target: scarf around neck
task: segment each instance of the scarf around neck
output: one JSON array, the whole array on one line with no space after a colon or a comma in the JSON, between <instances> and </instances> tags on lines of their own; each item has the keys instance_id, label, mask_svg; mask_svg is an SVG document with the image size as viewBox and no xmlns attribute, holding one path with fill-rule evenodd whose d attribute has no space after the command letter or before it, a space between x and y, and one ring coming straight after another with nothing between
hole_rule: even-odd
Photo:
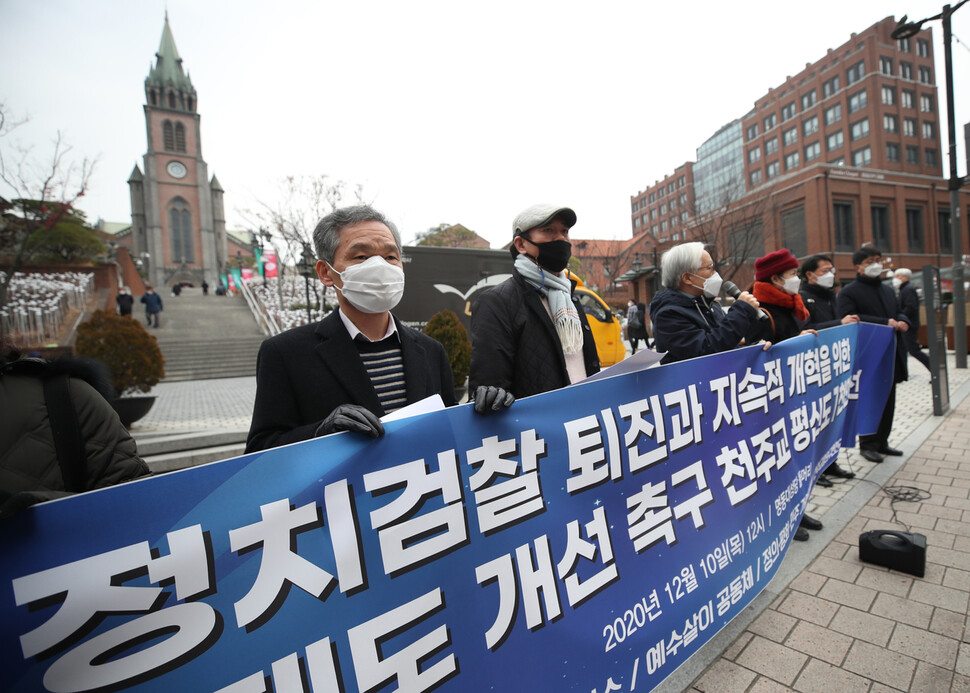
<instances>
[{"instance_id":1,"label":"scarf around neck","mask_svg":"<svg viewBox=\"0 0 970 693\"><path fill-rule=\"evenodd\" d=\"M791 310L799 321L804 321L808 319L809 313L805 307L801 296L798 294L791 295L779 289L771 283L763 282L755 282L754 287L753 295L759 302L777 306Z\"/></svg>"},{"instance_id":2,"label":"scarf around neck","mask_svg":"<svg viewBox=\"0 0 970 693\"><path fill-rule=\"evenodd\" d=\"M544 270L524 255L519 254L514 263L515 268L528 284L548 300L553 323L560 341L564 354L574 354L580 352L583 346L582 325L577 311L571 300L572 285L565 271L555 274Z\"/></svg>"}]
</instances>

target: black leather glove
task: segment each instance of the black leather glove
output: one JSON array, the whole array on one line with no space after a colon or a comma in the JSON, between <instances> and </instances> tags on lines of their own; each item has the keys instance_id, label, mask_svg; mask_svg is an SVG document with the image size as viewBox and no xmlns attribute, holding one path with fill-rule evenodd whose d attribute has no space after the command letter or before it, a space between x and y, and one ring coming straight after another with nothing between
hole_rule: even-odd
<instances>
[{"instance_id":1,"label":"black leather glove","mask_svg":"<svg viewBox=\"0 0 970 693\"><path fill-rule=\"evenodd\" d=\"M515 400L514 395L500 387L490 386L480 386L476 388L473 396L474 402L474 409L476 413L486 415L491 412L510 407Z\"/></svg>"},{"instance_id":2,"label":"black leather glove","mask_svg":"<svg viewBox=\"0 0 970 693\"><path fill-rule=\"evenodd\" d=\"M352 404L345 404L337 407L322 422L315 431L315 436L321 436L340 431L348 430L367 435L374 438L378 438L384 435L384 429L377 416L363 406Z\"/></svg>"}]
</instances>

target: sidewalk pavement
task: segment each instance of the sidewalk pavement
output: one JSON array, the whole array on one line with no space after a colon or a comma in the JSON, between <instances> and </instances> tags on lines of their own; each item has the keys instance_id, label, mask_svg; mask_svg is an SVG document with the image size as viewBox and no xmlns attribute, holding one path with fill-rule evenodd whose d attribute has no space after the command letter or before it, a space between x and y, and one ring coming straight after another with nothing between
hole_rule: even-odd
<instances>
[{"instance_id":1,"label":"sidewalk pavement","mask_svg":"<svg viewBox=\"0 0 970 693\"><path fill-rule=\"evenodd\" d=\"M933 417L927 370L911 359L911 380L899 386L891 445L902 449L905 455L874 464L863 460L856 450L842 450L838 462L856 471L858 477L829 489L815 488L808 513L824 521L824 527L807 542L793 544L775 578L755 601L657 690L667 692L687 690L710 693L797 691L811 692L970 691L970 635L967 631L970 588L970 396L969 372L953 369L953 354L949 355L951 410L947 417ZM858 534L875 529L891 529L925 534L927 542L925 578L916 577L859 561ZM926 492L924 500L895 503L883 489L896 486L916 487Z\"/></svg>"},{"instance_id":2,"label":"sidewalk pavement","mask_svg":"<svg viewBox=\"0 0 970 693\"><path fill-rule=\"evenodd\" d=\"M796 691L815 692L970 691L970 633L966 633L970 584L970 396L970 370L956 371L952 352L948 357L951 410L947 417L933 417L929 375L922 365L910 358L910 380L899 385L891 445L905 452L878 465L864 460L855 448L842 450L838 463L857 472L856 479L813 490L807 511L826 525L807 542L793 544L775 578L751 605L657 689L666 693L687 690L714 693ZM136 441L171 433L198 431L248 431L255 394L255 377L161 383L152 392L159 397L150 413L131 428ZM859 562L858 534L871 529L908 529L927 535L926 577L918 578ZM881 489L899 485L920 487L932 495L919 503L895 503L895 516L905 527L893 521L893 502Z\"/></svg>"}]
</instances>

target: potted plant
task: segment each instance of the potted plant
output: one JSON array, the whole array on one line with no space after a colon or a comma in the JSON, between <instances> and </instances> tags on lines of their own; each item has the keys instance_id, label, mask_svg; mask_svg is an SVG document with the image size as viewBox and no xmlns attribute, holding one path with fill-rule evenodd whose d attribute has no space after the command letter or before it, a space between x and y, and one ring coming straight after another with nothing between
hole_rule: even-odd
<instances>
[{"instance_id":1,"label":"potted plant","mask_svg":"<svg viewBox=\"0 0 970 693\"><path fill-rule=\"evenodd\" d=\"M132 396L137 392L148 393L164 376L164 359L155 337L149 334L139 321L104 310L99 310L86 322L79 327L75 348L78 355L99 360L106 364L112 376L112 383L119 397L111 404L118 414L126 428L149 412L155 400L155 396Z\"/></svg>"},{"instance_id":2,"label":"potted plant","mask_svg":"<svg viewBox=\"0 0 970 693\"><path fill-rule=\"evenodd\" d=\"M471 344L466 330L455 313L448 310L442 310L434 315L424 327L423 332L443 345L451 367L455 388L456 399L460 401L466 392L466 381L470 368Z\"/></svg>"}]
</instances>

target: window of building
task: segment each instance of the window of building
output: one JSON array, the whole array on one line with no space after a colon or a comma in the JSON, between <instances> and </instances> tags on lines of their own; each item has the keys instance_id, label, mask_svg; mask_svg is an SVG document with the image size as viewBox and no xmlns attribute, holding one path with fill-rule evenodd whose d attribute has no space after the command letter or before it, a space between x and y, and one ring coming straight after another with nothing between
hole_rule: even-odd
<instances>
[{"instance_id":1,"label":"window of building","mask_svg":"<svg viewBox=\"0 0 970 693\"><path fill-rule=\"evenodd\" d=\"M674 216L670 218L670 220L669 225L671 229L678 227L679 221L678 217Z\"/></svg>"},{"instance_id":2,"label":"window of building","mask_svg":"<svg viewBox=\"0 0 970 693\"><path fill-rule=\"evenodd\" d=\"M830 125L841 120L842 118L842 107L841 103L836 103L824 111L824 119L826 125Z\"/></svg>"},{"instance_id":3,"label":"window of building","mask_svg":"<svg viewBox=\"0 0 970 693\"><path fill-rule=\"evenodd\" d=\"M169 207L169 235L171 240L172 262L194 263L194 245L192 237L192 229L191 214L187 203L181 198L175 198Z\"/></svg>"},{"instance_id":4,"label":"window of building","mask_svg":"<svg viewBox=\"0 0 970 693\"><path fill-rule=\"evenodd\" d=\"M873 244L881 251L885 254L892 251L889 206L880 204L874 204L871 208L871 213L873 236Z\"/></svg>"},{"instance_id":5,"label":"window of building","mask_svg":"<svg viewBox=\"0 0 970 693\"><path fill-rule=\"evenodd\" d=\"M778 176L780 172L780 165L778 161L774 161L767 164L766 169L766 176L768 180L770 180Z\"/></svg>"},{"instance_id":6,"label":"window of building","mask_svg":"<svg viewBox=\"0 0 970 693\"><path fill-rule=\"evenodd\" d=\"M658 225L654 224L651 228L651 232L653 235L657 235L658 231Z\"/></svg>"},{"instance_id":7,"label":"window of building","mask_svg":"<svg viewBox=\"0 0 970 693\"><path fill-rule=\"evenodd\" d=\"M633 226L635 229L640 227L641 223L641 221L640 217L635 217L633 220Z\"/></svg>"},{"instance_id":8,"label":"window of building","mask_svg":"<svg viewBox=\"0 0 970 693\"><path fill-rule=\"evenodd\" d=\"M881 73L889 76L893 75L893 59L886 57L880 57L880 71Z\"/></svg>"},{"instance_id":9,"label":"window of building","mask_svg":"<svg viewBox=\"0 0 970 693\"><path fill-rule=\"evenodd\" d=\"M869 123L868 118L865 118L850 125L850 141L856 141L869 135Z\"/></svg>"},{"instance_id":10,"label":"window of building","mask_svg":"<svg viewBox=\"0 0 970 693\"><path fill-rule=\"evenodd\" d=\"M908 62L900 61L900 76L905 79L909 80L913 80L913 71L912 64Z\"/></svg>"},{"instance_id":11,"label":"window of building","mask_svg":"<svg viewBox=\"0 0 970 693\"><path fill-rule=\"evenodd\" d=\"M666 203L661 203L659 209L659 214L664 216L667 212L667 207Z\"/></svg>"},{"instance_id":12,"label":"window of building","mask_svg":"<svg viewBox=\"0 0 970 693\"><path fill-rule=\"evenodd\" d=\"M165 120L162 125L163 135L163 148L167 151L175 151L175 140L173 123L169 120Z\"/></svg>"},{"instance_id":13,"label":"window of building","mask_svg":"<svg viewBox=\"0 0 970 693\"><path fill-rule=\"evenodd\" d=\"M676 198L674 198L669 201L669 209L672 213L676 208L677 204L677 202Z\"/></svg>"},{"instance_id":14,"label":"window of building","mask_svg":"<svg viewBox=\"0 0 970 693\"><path fill-rule=\"evenodd\" d=\"M920 95L920 111L926 113L934 112L932 96L923 94L924 95Z\"/></svg>"},{"instance_id":15,"label":"window of building","mask_svg":"<svg viewBox=\"0 0 970 693\"><path fill-rule=\"evenodd\" d=\"M783 246L797 257L807 255L807 241L804 206L799 206L790 210L782 211L781 216L782 238Z\"/></svg>"},{"instance_id":16,"label":"window of building","mask_svg":"<svg viewBox=\"0 0 970 693\"><path fill-rule=\"evenodd\" d=\"M907 38L897 39L897 49L898 51L907 53L911 52L911 47L910 40L907 36Z\"/></svg>"},{"instance_id":17,"label":"window of building","mask_svg":"<svg viewBox=\"0 0 970 693\"><path fill-rule=\"evenodd\" d=\"M661 233L666 233L668 229L668 221L666 220L662 220L660 224Z\"/></svg>"},{"instance_id":18,"label":"window of building","mask_svg":"<svg viewBox=\"0 0 970 693\"><path fill-rule=\"evenodd\" d=\"M801 100L801 106L803 111L807 110L813 106L816 103L817 97L816 91L814 89L802 95Z\"/></svg>"},{"instance_id":19,"label":"window of building","mask_svg":"<svg viewBox=\"0 0 970 693\"><path fill-rule=\"evenodd\" d=\"M648 217L647 213L645 213L640 216L641 223L644 227L647 225Z\"/></svg>"},{"instance_id":20,"label":"window of building","mask_svg":"<svg viewBox=\"0 0 970 693\"><path fill-rule=\"evenodd\" d=\"M903 118L903 135L910 137L916 137L916 132L917 120L913 118Z\"/></svg>"},{"instance_id":21,"label":"window of building","mask_svg":"<svg viewBox=\"0 0 970 693\"><path fill-rule=\"evenodd\" d=\"M686 222L689 216L689 212L685 211L680 214L680 218L682 223Z\"/></svg>"},{"instance_id":22,"label":"window of building","mask_svg":"<svg viewBox=\"0 0 970 693\"><path fill-rule=\"evenodd\" d=\"M924 121L922 124L922 137L925 139L933 139L935 135L935 124L930 121Z\"/></svg>"},{"instance_id":23,"label":"window of building","mask_svg":"<svg viewBox=\"0 0 970 693\"><path fill-rule=\"evenodd\" d=\"M839 76L837 75L823 83L823 98L826 98L836 93L840 88L840 83Z\"/></svg>"},{"instance_id":24,"label":"window of building","mask_svg":"<svg viewBox=\"0 0 970 693\"><path fill-rule=\"evenodd\" d=\"M920 57L929 57L929 42L926 40L921 38L917 40L917 55Z\"/></svg>"},{"instance_id":25,"label":"window of building","mask_svg":"<svg viewBox=\"0 0 970 693\"><path fill-rule=\"evenodd\" d=\"M922 213L922 208L916 207L906 207L907 241L908 251L912 253L921 253L925 252Z\"/></svg>"},{"instance_id":26,"label":"window of building","mask_svg":"<svg viewBox=\"0 0 970 693\"><path fill-rule=\"evenodd\" d=\"M650 219L652 220L656 220L657 218L657 208L655 207L650 209Z\"/></svg>"},{"instance_id":27,"label":"window of building","mask_svg":"<svg viewBox=\"0 0 970 693\"><path fill-rule=\"evenodd\" d=\"M940 240L940 249L941 253L952 254L952 248L951 218L949 209L941 209L938 210L938 224Z\"/></svg>"},{"instance_id":28,"label":"window of building","mask_svg":"<svg viewBox=\"0 0 970 693\"><path fill-rule=\"evenodd\" d=\"M886 148L887 160L890 162L900 162L900 145L897 143L887 143Z\"/></svg>"},{"instance_id":29,"label":"window of building","mask_svg":"<svg viewBox=\"0 0 970 693\"><path fill-rule=\"evenodd\" d=\"M924 151L925 157L925 162L926 166L931 167L936 167L938 162L937 153L936 149L928 148Z\"/></svg>"},{"instance_id":30,"label":"window of building","mask_svg":"<svg viewBox=\"0 0 970 693\"><path fill-rule=\"evenodd\" d=\"M678 198L679 202L682 206L686 204L687 199L687 195L686 193L682 193ZM760 154L760 149L759 152Z\"/></svg>"},{"instance_id":31,"label":"window of building","mask_svg":"<svg viewBox=\"0 0 970 693\"><path fill-rule=\"evenodd\" d=\"M639 207L639 202L635 200L632 204L632 212L634 213L638 211Z\"/></svg>"},{"instance_id":32,"label":"window of building","mask_svg":"<svg viewBox=\"0 0 970 693\"><path fill-rule=\"evenodd\" d=\"M881 89L881 102L885 105L896 105L896 91L894 87L888 86L883 86Z\"/></svg>"},{"instance_id":33,"label":"window of building","mask_svg":"<svg viewBox=\"0 0 970 693\"><path fill-rule=\"evenodd\" d=\"M759 124L755 123L746 128L746 138L748 142L756 138L759 134Z\"/></svg>"},{"instance_id":34,"label":"window of building","mask_svg":"<svg viewBox=\"0 0 970 693\"><path fill-rule=\"evenodd\" d=\"M796 112L796 105L794 101L793 101L782 107L781 114L782 122L785 122L793 118Z\"/></svg>"},{"instance_id":35,"label":"window of building","mask_svg":"<svg viewBox=\"0 0 970 693\"><path fill-rule=\"evenodd\" d=\"M773 113L767 116L763 119L764 131L767 132L776 126L776 114Z\"/></svg>"},{"instance_id":36,"label":"window of building","mask_svg":"<svg viewBox=\"0 0 970 693\"><path fill-rule=\"evenodd\" d=\"M662 199L665 195L665 190L663 186L662 186L658 189L657 193L657 197L658 199Z\"/></svg>"},{"instance_id":37,"label":"window of building","mask_svg":"<svg viewBox=\"0 0 970 693\"><path fill-rule=\"evenodd\" d=\"M153 106L157 105L157 94L153 89L150 93L150 101Z\"/></svg>"},{"instance_id":38,"label":"window of building","mask_svg":"<svg viewBox=\"0 0 970 693\"><path fill-rule=\"evenodd\" d=\"M762 181L762 170L759 168L754 170L749 174L749 178L750 184L754 187L760 185Z\"/></svg>"},{"instance_id":39,"label":"window of building","mask_svg":"<svg viewBox=\"0 0 970 693\"><path fill-rule=\"evenodd\" d=\"M901 90L901 107L905 109L913 109L915 102L915 95L913 91L909 90Z\"/></svg>"},{"instance_id":40,"label":"window of building","mask_svg":"<svg viewBox=\"0 0 970 693\"><path fill-rule=\"evenodd\" d=\"M905 149L906 151L906 163L913 165L919 165L919 148L915 146L907 145Z\"/></svg>"},{"instance_id":41,"label":"window of building","mask_svg":"<svg viewBox=\"0 0 970 693\"><path fill-rule=\"evenodd\" d=\"M852 252L856 250L855 243L853 209L852 202L847 202L837 201L833 203L833 216L834 238L837 252Z\"/></svg>"},{"instance_id":42,"label":"window of building","mask_svg":"<svg viewBox=\"0 0 970 693\"><path fill-rule=\"evenodd\" d=\"M797 129L795 126L784 131L782 135L783 145L786 147L791 145L797 141Z\"/></svg>"},{"instance_id":43,"label":"window of building","mask_svg":"<svg viewBox=\"0 0 970 693\"><path fill-rule=\"evenodd\" d=\"M920 66L919 69L919 82L926 84L932 84L932 73L930 67Z\"/></svg>"},{"instance_id":44,"label":"window of building","mask_svg":"<svg viewBox=\"0 0 970 693\"><path fill-rule=\"evenodd\" d=\"M809 136L819 131L819 121L818 116L813 116L803 122L803 136Z\"/></svg>"},{"instance_id":45,"label":"window of building","mask_svg":"<svg viewBox=\"0 0 970 693\"><path fill-rule=\"evenodd\" d=\"M854 113L867 106L867 91L864 89L850 96L848 102L849 114Z\"/></svg>"},{"instance_id":46,"label":"window of building","mask_svg":"<svg viewBox=\"0 0 970 693\"><path fill-rule=\"evenodd\" d=\"M677 188L683 188L686 182L686 179L684 175L681 176L677 178Z\"/></svg>"},{"instance_id":47,"label":"window of building","mask_svg":"<svg viewBox=\"0 0 970 693\"><path fill-rule=\"evenodd\" d=\"M674 190L675 183L672 181L668 184L667 189L667 193L672 193Z\"/></svg>"},{"instance_id":48,"label":"window of building","mask_svg":"<svg viewBox=\"0 0 970 693\"><path fill-rule=\"evenodd\" d=\"M786 171L791 170L799 166L800 158L799 152L795 151L790 153L785 156L785 165Z\"/></svg>"},{"instance_id":49,"label":"window of building","mask_svg":"<svg viewBox=\"0 0 970 693\"><path fill-rule=\"evenodd\" d=\"M888 114L884 116L883 120L884 126L884 130L889 133L898 133L898 120L897 116Z\"/></svg>"},{"instance_id":50,"label":"window of building","mask_svg":"<svg viewBox=\"0 0 970 693\"><path fill-rule=\"evenodd\" d=\"M842 147L844 143L844 139L843 132L840 130L827 136L826 140L827 146L827 150L831 151Z\"/></svg>"},{"instance_id":51,"label":"window of building","mask_svg":"<svg viewBox=\"0 0 970 693\"><path fill-rule=\"evenodd\" d=\"M847 86L848 86L862 79L865 74L865 70L864 61L860 61L847 69Z\"/></svg>"},{"instance_id":52,"label":"window of building","mask_svg":"<svg viewBox=\"0 0 970 693\"><path fill-rule=\"evenodd\" d=\"M844 166L845 162L845 160L844 156L833 158L829 163L836 166Z\"/></svg>"},{"instance_id":53,"label":"window of building","mask_svg":"<svg viewBox=\"0 0 970 693\"><path fill-rule=\"evenodd\" d=\"M871 148L867 146L852 152L852 158L853 166L860 167L871 165Z\"/></svg>"},{"instance_id":54,"label":"window of building","mask_svg":"<svg viewBox=\"0 0 970 693\"><path fill-rule=\"evenodd\" d=\"M655 193L650 193L648 197L649 203L654 203L656 199L656 197Z\"/></svg>"},{"instance_id":55,"label":"window of building","mask_svg":"<svg viewBox=\"0 0 970 693\"><path fill-rule=\"evenodd\" d=\"M778 141L776 136L765 141L765 153L766 157L772 155L778 151Z\"/></svg>"},{"instance_id":56,"label":"window of building","mask_svg":"<svg viewBox=\"0 0 970 693\"><path fill-rule=\"evenodd\" d=\"M185 130L184 126L181 122L175 123L175 150L179 152L186 152L186 147Z\"/></svg>"},{"instance_id":57,"label":"window of building","mask_svg":"<svg viewBox=\"0 0 970 693\"><path fill-rule=\"evenodd\" d=\"M176 108L176 98L174 92L169 91L168 96L168 106L173 109Z\"/></svg>"},{"instance_id":58,"label":"window of building","mask_svg":"<svg viewBox=\"0 0 970 693\"><path fill-rule=\"evenodd\" d=\"M814 160L820 157L820 143L816 141L810 144L805 147L805 163Z\"/></svg>"}]
</instances>

